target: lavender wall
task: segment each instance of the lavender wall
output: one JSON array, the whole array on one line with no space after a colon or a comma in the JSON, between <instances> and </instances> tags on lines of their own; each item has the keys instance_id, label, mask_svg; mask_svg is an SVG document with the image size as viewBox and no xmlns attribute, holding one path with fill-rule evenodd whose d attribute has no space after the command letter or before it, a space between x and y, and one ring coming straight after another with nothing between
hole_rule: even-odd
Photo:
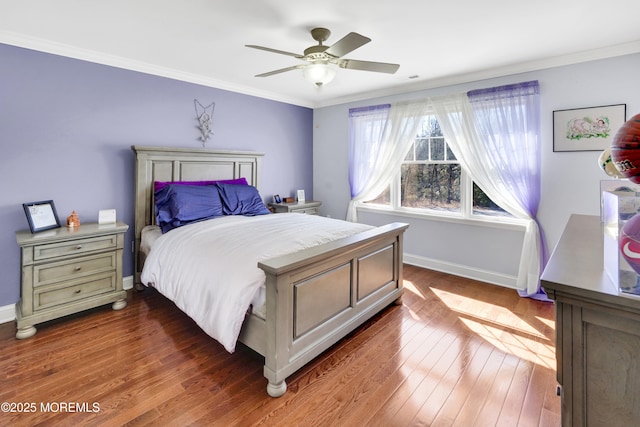
<instances>
[{"instance_id":1,"label":"lavender wall","mask_svg":"<svg viewBox=\"0 0 640 427\"><path fill-rule=\"evenodd\" d=\"M262 196L266 200L273 194L288 195L301 188L312 198L312 110L305 108L202 86L0 44L0 179L2 186L0 197L0 269L0 307L15 303L20 297L19 251L14 232L28 227L21 203L53 199L62 222L75 209L82 223L96 221L99 209L116 208L119 220L133 225L133 194L134 156L130 145L145 145L183 147L202 147L195 117L194 98L204 105L216 102L213 120L213 135L207 142L207 148L249 150L265 152L261 181ZM132 226L126 236L124 263L124 276L133 274L133 255L129 250L133 236Z\"/></svg>"}]
</instances>

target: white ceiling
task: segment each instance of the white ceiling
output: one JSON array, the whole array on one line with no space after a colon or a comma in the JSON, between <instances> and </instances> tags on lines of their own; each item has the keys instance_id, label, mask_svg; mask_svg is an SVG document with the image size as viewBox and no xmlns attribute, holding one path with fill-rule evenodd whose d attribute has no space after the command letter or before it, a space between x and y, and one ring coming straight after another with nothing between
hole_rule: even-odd
<instances>
[{"instance_id":1,"label":"white ceiling","mask_svg":"<svg viewBox=\"0 0 640 427\"><path fill-rule=\"evenodd\" d=\"M4 43L178 79L313 108L358 100L631 53L640 52L640 0L483 0L432 1L422 0L191 0L0 0L0 43ZM300 69L261 79L253 75L303 63L294 57L247 48L244 44L254 44L297 53L316 43L308 32L315 27L327 27L333 34L324 44L331 45L351 31L372 38L371 42L345 56L350 59L396 63L401 66L394 75L339 69L334 81L319 89L303 79Z\"/></svg>"}]
</instances>

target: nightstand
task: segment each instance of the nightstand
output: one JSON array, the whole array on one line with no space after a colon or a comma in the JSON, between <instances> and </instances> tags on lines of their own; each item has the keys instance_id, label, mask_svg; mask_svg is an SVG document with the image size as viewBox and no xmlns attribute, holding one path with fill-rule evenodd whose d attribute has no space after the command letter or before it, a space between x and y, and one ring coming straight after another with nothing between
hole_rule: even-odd
<instances>
[{"instance_id":1,"label":"nightstand","mask_svg":"<svg viewBox=\"0 0 640 427\"><path fill-rule=\"evenodd\" d=\"M275 213L302 213L315 215L319 215L319 208L322 203L318 201L305 201L307 202L300 203L296 202L292 203L269 203L268 206L273 209Z\"/></svg>"},{"instance_id":2,"label":"nightstand","mask_svg":"<svg viewBox=\"0 0 640 427\"><path fill-rule=\"evenodd\" d=\"M21 299L16 305L17 339L32 337L37 331L33 325L92 308L111 303L114 310L125 308L127 292L123 290L122 273L122 261L124 241L124 234L129 226L119 222L114 224L106 224L88 223L74 229L63 227L32 234L29 230L16 232L16 238L21 250Z\"/></svg>"}]
</instances>

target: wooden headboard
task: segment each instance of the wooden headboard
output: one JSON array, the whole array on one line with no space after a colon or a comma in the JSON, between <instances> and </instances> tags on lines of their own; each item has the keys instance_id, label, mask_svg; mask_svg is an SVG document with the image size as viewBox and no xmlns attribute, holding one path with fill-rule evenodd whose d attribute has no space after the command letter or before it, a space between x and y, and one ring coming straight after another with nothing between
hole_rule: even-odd
<instances>
[{"instance_id":1,"label":"wooden headboard","mask_svg":"<svg viewBox=\"0 0 640 427\"><path fill-rule=\"evenodd\" d=\"M264 153L235 151L225 151L193 148L175 148L163 147L131 146L136 156L135 173L135 281L139 283L139 275L142 269L142 261L139 254L141 233L143 228L148 225L155 224L155 211L153 199L153 181L188 181L234 179L244 177L248 183L260 189L259 184L260 168Z\"/></svg>"}]
</instances>

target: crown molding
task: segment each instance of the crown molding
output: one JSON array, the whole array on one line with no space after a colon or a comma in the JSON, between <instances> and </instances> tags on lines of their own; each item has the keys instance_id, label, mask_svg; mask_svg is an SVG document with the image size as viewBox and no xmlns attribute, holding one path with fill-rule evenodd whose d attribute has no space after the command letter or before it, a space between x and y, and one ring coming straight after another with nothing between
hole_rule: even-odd
<instances>
[{"instance_id":1,"label":"crown molding","mask_svg":"<svg viewBox=\"0 0 640 427\"><path fill-rule=\"evenodd\" d=\"M314 108L318 108L341 104L363 101L369 99L391 96L454 85L524 73L610 58L638 53L640 52L640 40L602 48L535 60L467 73L454 75L391 87L376 91L371 91L333 99L314 105Z\"/></svg>"},{"instance_id":2,"label":"crown molding","mask_svg":"<svg viewBox=\"0 0 640 427\"><path fill-rule=\"evenodd\" d=\"M375 91L371 91L315 102L300 98L286 96L268 91L261 91L247 86L235 85L225 81L155 65L118 56L80 48L48 40L0 30L0 43L6 44L86 61L173 79L219 89L309 108L319 108L383 97L403 94L458 84L552 68L636 53L640 52L640 40L607 47L558 56L455 75L395 86Z\"/></svg>"},{"instance_id":3,"label":"crown molding","mask_svg":"<svg viewBox=\"0 0 640 427\"><path fill-rule=\"evenodd\" d=\"M288 97L244 86L231 84L228 82L196 74L188 73L171 68L163 67L132 59L81 48L44 39L4 31L0 31L0 43L42 52L114 67L172 79L257 97L310 108L314 107L309 102L303 99Z\"/></svg>"}]
</instances>

